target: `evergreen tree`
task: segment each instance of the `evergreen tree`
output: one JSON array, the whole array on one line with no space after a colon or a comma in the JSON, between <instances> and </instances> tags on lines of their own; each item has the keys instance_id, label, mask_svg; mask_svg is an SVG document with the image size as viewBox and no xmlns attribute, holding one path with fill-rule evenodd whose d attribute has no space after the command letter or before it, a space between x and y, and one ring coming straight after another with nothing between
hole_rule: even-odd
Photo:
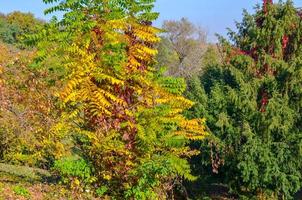
<instances>
[{"instance_id":1,"label":"evergreen tree","mask_svg":"<svg viewBox=\"0 0 302 200\"><path fill-rule=\"evenodd\" d=\"M260 197L270 194L269 199L290 199L294 193L300 189L302 184L302 91L302 28L301 11L296 9L291 2L272 4L272 1L264 1L263 7L257 6L255 14L251 15L244 11L244 20L237 24L238 32L229 32L231 41L222 38L220 43L224 58L222 64L208 66L204 73L190 82L187 95L192 100L198 102L188 114L192 117L206 116L207 120L207 125L214 137L207 143L193 144L206 149L202 155L193 159L195 170L204 175L213 171L212 179L227 184L230 188L239 193L246 193Z\"/></svg>"},{"instance_id":2,"label":"evergreen tree","mask_svg":"<svg viewBox=\"0 0 302 200\"><path fill-rule=\"evenodd\" d=\"M191 151L187 145L189 140L199 140L204 138L205 134L202 119L187 120L182 114L183 110L191 107L193 103L182 96L185 89L184 80L162 76L154 70L154 57L157 53L153 46L160 38L156 35L161 31L152 26L152 21L157 18L157 13L152 12L154 0L65 0L45 12L63 11L64 15L61 21L53 20L45 30L30 39L38 41L39 55L37 59L41 65L51 58L64 57L63 68L67 71L65 88L59 93L65 112L61 123L54 127L54 139L61 148L60 138L71 136L78 154L86 159L92 166L99 194L122 199L128 198L143 199L155 199L167 197L173 186L183 178L193 180L194 178L190 173L190 168L186 158L198 152ZM57 0L43 0L47 3L59 2Z\"/></svg>"}]
</instances>

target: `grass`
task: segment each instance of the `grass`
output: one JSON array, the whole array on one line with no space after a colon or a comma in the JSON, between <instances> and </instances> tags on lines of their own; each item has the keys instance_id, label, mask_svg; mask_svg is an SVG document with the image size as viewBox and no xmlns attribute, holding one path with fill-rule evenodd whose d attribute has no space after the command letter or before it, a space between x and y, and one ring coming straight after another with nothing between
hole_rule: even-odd
<instances>
[{"instance_id":1,"label":"grass","mask_svg":"<svg viewBox=\"0 0 302 200\"><path fill-rule=\"evenodd\" d=\"M86 200L92 200L96 199L91 192L83 192L71 189L57 183L49 180L55 180L51 173L45 170L23 166L7 165L9 164L0 163L0 200L16 199L21 200L55 200L67 200L71 199Z\"/></svg>"},{"instance_id":2,"label":"grass","mask_svg":"<svg viewBox=\"0 0 302 200\"><path fill-rule=\"evenodd\" d=\"M33 181L40 181L51 177L51 173L46 170L35 168L28 167L24 166L19 166L6 164L4 163L0 163L0 172L1 172L21 177L32 180Z\"/></svg>"}]
</instances>

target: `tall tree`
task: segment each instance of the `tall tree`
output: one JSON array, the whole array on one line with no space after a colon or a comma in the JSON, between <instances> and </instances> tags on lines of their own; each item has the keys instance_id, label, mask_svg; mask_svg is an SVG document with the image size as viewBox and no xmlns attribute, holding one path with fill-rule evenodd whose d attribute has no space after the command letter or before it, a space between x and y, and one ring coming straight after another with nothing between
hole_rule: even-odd
<instances>
[{"instance_id":1,"label":"tall tree","mask_svg":"<svg viewBox=\"0 0 302 200\"><path fill-rule=\"evenodd\" d=\"M208 127L216 138L211 140L208 145L202 143L202 147L208 149L202 156L193 160L194 164L205 170L211 166L215 177L237 192L261 196L270 194L267 198L278 199L290 199L295 192L301 187L302 179L302 111L302 70L301 63L302 55L301 36L302 28L301 11L296 9L291 1L275 4L270 1L264 1L263 7L258 7L255 15L250 15L245 11L243 22L237 24L238 32L230 32L231 42L221 38L221 44L224 54L224 64L209 66L204 74L190 82L188 96L191 99L198 102L191 111L190 115L196 117L203 115L208 119Z\"/></svg>"},{"instance_id":2,"label":"tall tree","mask_svg":"<svg viewBox=\"0 0 302 200\"><path fill-rule=\"evenodd\" d=\"M201 71L203 67L203 56L207 50L208 46L207 41L207 35L205 31L200 27L194 24L187 19L183 17L180 21L176 21L170 20L164 22L162 27L165 32L162 37L162 41L158 47L159 53L157 58L159 65L167 67L167 72L165 74L178 77L183 77L187 78Z\"/></svg>"},{"instance_id":3,"label":"tall tree","mask_svg":"<svg viewBox=\"0 0 302 200\"><path fill-rule=\"evenodd\" d=\"M157 52L153 45L159 41L157 28L152 27L152 21L157 18L157 13L152 12L154 0L68 0L62 2L46 11L47 13L57 11L65 12L63 19L59 22L54 21L45 31L33 38L40 38L39 48L42 59L54 56L64 57L64 67L68 72L65 88L59 94L66 111L62 124L57 126L58 135L62 135L61 128L70 128L68 133L74 138L75 145L81 151L80 155L91 163L97 179L96 185L108 188L106 194L110 197L144 199L154 199L167 197L167 193L173 189L175 183L183 177L191 180L195 178L190 175L190 168L185 158L197 152L190 150L187 144L189 140L198 140L203 139L205 135L202 119L187 120L182 114L183 109L191 107L194 103L181 96L185 89L185 85L183 80L163 76L154 70L154 57ZM57 0L43 0L47 3L59 2Z\"/></svg>"}]
</instances>

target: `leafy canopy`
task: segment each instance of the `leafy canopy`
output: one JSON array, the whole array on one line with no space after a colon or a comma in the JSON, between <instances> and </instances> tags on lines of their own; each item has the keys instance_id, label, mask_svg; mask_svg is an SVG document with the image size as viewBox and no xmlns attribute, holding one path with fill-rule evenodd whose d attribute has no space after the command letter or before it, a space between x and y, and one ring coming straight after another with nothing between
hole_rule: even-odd
<instances>
[{"instance_id":1,"label":"leafy canopy","mask_svg":"<svg viewBox=\"0 0 302 200\"><path fill-rule=\"evenodd\" d=\"M156 19L159 14L152 11L154 0L68 0L59 2L55 0L44 0L45 3L58 3L49 9L45 13L60 11L65 13L61 21L53 20L44 31L31 37L32 42L38 41L37 45L39 49L37 61L42 61L55 57L63 57L62 66L66 71L65 86L58 94L65 112L60 123L53 129L54 138L66 137L73 138L74 146L79 149L78 153L92 164L96 183L102 190L97 193L114 197L120 197L140 199L153 199L166 197L173 187L173 183L184 178L193 180L188 163L185 158L198 153L190 150L187 144L190 140L202 140L206 134L204 130L204 119L196 119L188 120L181 114L184 110L189 108L194 104L182 96L185 89L184 80L161 76L162 72L156 72L153 67L155 63L154 57L157 53L153 46L160 40L157 34L161 31L152 26L152 21Z\"/></svg>"}]
</instances>

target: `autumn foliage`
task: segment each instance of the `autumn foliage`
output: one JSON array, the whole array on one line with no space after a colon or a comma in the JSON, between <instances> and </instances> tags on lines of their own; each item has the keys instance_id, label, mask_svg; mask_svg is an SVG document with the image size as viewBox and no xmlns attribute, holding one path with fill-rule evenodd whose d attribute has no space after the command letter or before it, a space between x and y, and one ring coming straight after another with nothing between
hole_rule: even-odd
<instances>
[{"instance_id":1,"label":"autumn foliage","mask_svg":"<svg viewBox=\"0 0 302 200\"><path fill-rule=\"evenodd\" d=\"M59 70L66 71L64 79L63 89L57 92L57 96L60 100L63 113L60 121L52 128L49 143L64 149L54 151L60 153L52 156L55 160L69 155L83 158L91 167L95 178L91 180L96 186L104 189L104 196L142 199L157 198L163 198L173 194L174 185L180 184L183 178L193 180L187 158L199 152L190 150L187 145L190 140L202 140L206 135L203 124L205 119L196 119L188 120L181 114L184 110L190 108L194 103L181 96L185 89L184 80L170 77L164 77L153 68L155 62L154 57L157 53L153 45L161 40L157 35L160 30L152 26L152 20L156 19L158 14L152 12L153 1L130 1L126 4L122 1L111 2L105 0L101 2L88 0L81 3L73 2L62 2L46 11L48 13L68 10L61 21L54 20L44 31L29 38L39 49L36 57L38 68L43 69L48 60L63 58ZM77 153L73 152L74 147L78 149ZM71 141L66 145L66 139ZM44 1L49 3L54 1Z\"/></svg>"},{"instance_id":2,"label":"autumn foliage","mask_svg":"<svg viewBox=\"0 0 302 200\"><path fill-rule=\"evenodd\" d=\"M229 40L219 36L219 45L207 42L205 31L184 18L179 21L164 21L163 30L152 26L159 14L153 11L155 0L43 0L49 7L44 14L61 14L47 22L37 19L30 13L14 12L0 16L0 199L9 196L7 185L12 185L13 196L32 197L32 188L40 188L45 194L51 188L56 191L45 195L54 198L97 199L128 199L132 200L181 199L223 199L291 199L302 186L302 139L301 135L302 75L302 11L294 7L291 1L275 3L271 0L265 0L257 6L254 14L244 13L243 21L236 24L237 31L229 31ZM21 184L10 181L14 175L19 176L32 186L29 190Z\"/></svg>"}]
</instances>

